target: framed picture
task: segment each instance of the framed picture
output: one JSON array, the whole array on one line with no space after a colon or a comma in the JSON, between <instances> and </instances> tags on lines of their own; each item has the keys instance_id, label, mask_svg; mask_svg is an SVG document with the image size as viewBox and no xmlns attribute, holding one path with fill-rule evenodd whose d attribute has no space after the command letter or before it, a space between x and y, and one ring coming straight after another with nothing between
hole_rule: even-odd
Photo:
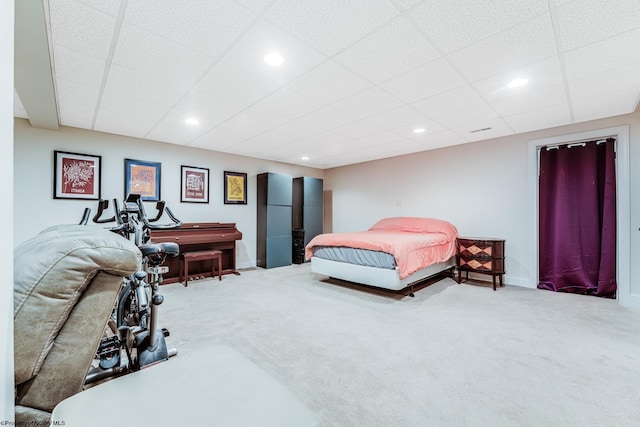
<instances>
[{"instance_id":1,"label":"framed picture","mask_svg":"<svg viewBox=\"0 0 640 427\"><path fill-rule=\"evenodd\" d=\"M101 156L59 151L54 150L54 199L77 199L96 200L100 199L101 193Z\"/></svg>"},{"instance_id":2,"label":"framed picture","mask_svg":"<svg viewBox=\"0 0 640 427\"><path fill-rule=\"evenodd\" d=\"M224 204L247 204L247 173L241 173L224 171Z\"/></svg>"},{"instance_id":3,"label":"framed picture","mask_svg":"<svg viewBox=\"0 0 640 427\"><path fill-rule=\"evenodd\" d=\"M142 201L159 201L161 196L161 163L144 161L129 159L125 159L125 198L130 194L139 194Z\"/></svg>"},{"instance_id":4,"label":"framed picture","mask_svg":"<svg viewBox=\"0 0 640 427\"><path fill-rule=\"evenodd\" d=\"M181 165L181 202L202 203L209 203L209 169Z\"/></svg>"}]
</instances>

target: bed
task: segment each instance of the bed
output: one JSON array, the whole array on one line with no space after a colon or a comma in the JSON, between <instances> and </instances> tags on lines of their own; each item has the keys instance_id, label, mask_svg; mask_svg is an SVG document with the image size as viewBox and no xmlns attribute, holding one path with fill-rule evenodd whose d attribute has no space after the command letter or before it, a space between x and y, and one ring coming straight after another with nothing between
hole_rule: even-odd
<instances>
[{"instance_id":1,"label":"bed","mask_svg":"<svg viewBox=\"0 0 640 427\"><path fill-rule=\"evenodd\" d=\"M413 289L416 284L437 276L452 275L455 264L456 240L458 233L456 227L448 221L432 218L404 217L383 218L365 231L345 233L329 233L316 236L305 246L305 258L311 261L312 272L333 278L394 291L409 290L409 295L413 296Z\"/></svg>"}]
</instances>

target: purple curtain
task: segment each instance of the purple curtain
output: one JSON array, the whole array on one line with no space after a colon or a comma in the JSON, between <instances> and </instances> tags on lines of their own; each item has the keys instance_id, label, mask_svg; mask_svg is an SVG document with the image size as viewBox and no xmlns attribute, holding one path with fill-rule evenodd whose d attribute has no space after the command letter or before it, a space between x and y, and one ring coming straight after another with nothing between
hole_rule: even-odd
<instances>
[{"instance_id":1,"label":"purple curtain","mask_svg":"<svg viewBox=\"0 0 640 427\"><path fill-rule=\"evenodd\" d=\"M563 146L551 149L542 148L540 155L539 198L539 281L538 288L556 291L593 295L611 298L616 297L616 196L614 139L602 143L590 142L583 146Z\"/></svg>"}]
</instances>

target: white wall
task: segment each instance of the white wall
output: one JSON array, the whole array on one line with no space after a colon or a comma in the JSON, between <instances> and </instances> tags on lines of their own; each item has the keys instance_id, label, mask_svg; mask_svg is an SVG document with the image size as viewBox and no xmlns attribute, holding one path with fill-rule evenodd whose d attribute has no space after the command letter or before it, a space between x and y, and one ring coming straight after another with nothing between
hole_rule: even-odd
<instances>
[{"instance_id":1,"label":"white wall","mask_svg":"<svg viewBox=\"0 0 640 427\"><path fill-rule=\"evenodd\" d=\"M537 280L537 265L531 265L531 251L535 251L535 242L531 242L528 218L530 201L528 195L528 141L552 136L626 125L630 126L630 166L631 270L630 293L640 300L640 264L633 261L640 259L640 239L638 228L640 221L640 172L637 167L640 159L640 113L629 115L467 144L355 165L326 170L324 188L333 194L333 232L364 230L384 216L423 216L447 219L457 226L460 234L468 236L497 237L506 239L506 283L515 285L535 287Z\"/></svg>"},{"instance_id":2,"label":"white wall","mask_svg":"<svg viewBox=\"0 0 640 427\"><path fill-rule=\"evenodd\" d=\"M67 127L62 127L57 131L32 128L26 120L15 119L14 163L15 167L15 214L14 229L16 246L48 226L65 223L76 223L80 220L84 207L90 207L94 213L97 202L84 200L53 199L53 151L57 150L102 156L102 198L123 200L124 196L124 158L161 162L161 197L182 222L235 222L243 235L243 240L237 242L237 268L256 266L256 175L263 172L283 173L294 177L305 176L323 178L323 170L232 155L175 145ZM180 165L210 168L210 202L206 204L180 202ZM223 200L223 171L243 172L248 174L247 205L224 205ZM152 202L148 207L149 215L155 212Z\"/></svg>"},{"instance_id":3,"label":"white wall","mask_svg":"<svg viewBox=\"0 0 640 427\"><path fill-rule=\"evenodd\" d=\"M0 198L5 206L10 203L13 198L13 146L10 142L13 138L13 68L14 58L13 54L14 30L14 2L9 0L2 0L0 6L0 139L0 180L3 184L0 188ZM0 421L14 421L13 406L13 370L13 243L13 235L11 227L4 227L0 252L0 269L3 273L3 279L0 288L0 376L2 380L0 384ZM12 209L0 209L0 223L9 224L13 223L13 214Z\"/></svg>"},{"instance_id":4,"label":"white wall","mask_svg":"<svg viewBox=\"0 0 640 427\"><path fill-rule=\"evenodd\" d=\"M457 226L461 235L506 238L506 283L534 288L537 281L537 266L531 261L536 242L531 242L528 218L531 201L528 196L528 144L530 140L619 126L629 126L630 202L630 282L627 289L640 308L640 263L634 262L640 256L640 237L638 231L640 216L640 173L635 166L640 161L640 113L451 147L323 171L314 169L191 148L63 127L58 132L31 128L25 120L15 120L15 244L19 243L48 225L77 222L85 206L94 206L94 202L52 199L53 149L103 155L103 181L102 194L104 198L123 197L123 158L131 158L162 162L162 196L181 219L187 222L211 221L236 222L244 236L238 247L238 267L255 266L256 214L256 174L266 171L323 178L325 191L332 195L330 220L334 232L364 230L384 216L428 216L448 219ZM211 203L207 205L179 203L180 164L211 168ZM222 174L224 170L248 173L248 205L223 205L222 200Z\"/></svg>"}]
</instances>

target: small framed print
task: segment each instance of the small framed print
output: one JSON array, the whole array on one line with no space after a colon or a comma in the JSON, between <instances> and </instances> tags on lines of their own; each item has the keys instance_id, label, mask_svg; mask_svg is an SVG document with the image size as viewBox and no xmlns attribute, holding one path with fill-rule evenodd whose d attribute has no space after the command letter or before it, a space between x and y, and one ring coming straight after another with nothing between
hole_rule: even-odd
<instances>
[{"instance_id":1,"label":"small framed print","mask_svg":"<svg viewBox=\"0 0 640 427\"><path fill-rule=\"evenodd\" d=\"M161 163L129 159L125 159L125 198L130 194L139 194L142 201L160 201L161 193Z\"/></svg>"},{"instance_id":2,"label":"small framed print","mask_svg":"<svg viewBox=\"0 0 640 427\"><path fill-rule=\"evenodd\" d=\"M59 151L54 150L54 199L75 199L96 200L100 199L101 193L101 156Z\"/></svg>"},{"instance_id":3,"label":"small framed print","mask_svg":"<svg viewBox=\"0 0 640 427\"><path fill-rule=\"evenodd\" d=\"M182 165L181 168L181 202L196 203L209 203L209 169L205 168L186 166Z\"/></svg>"},{"instance_id":4,"label":"small framed print","mask_svg":"<svg viewBox=\"0 0 640 427\"><path fill-rule=\"evenodd\" d=\"M247 173L241 173L224 171L224 204L247 204Z\"/></svg>"}]
</instances>

